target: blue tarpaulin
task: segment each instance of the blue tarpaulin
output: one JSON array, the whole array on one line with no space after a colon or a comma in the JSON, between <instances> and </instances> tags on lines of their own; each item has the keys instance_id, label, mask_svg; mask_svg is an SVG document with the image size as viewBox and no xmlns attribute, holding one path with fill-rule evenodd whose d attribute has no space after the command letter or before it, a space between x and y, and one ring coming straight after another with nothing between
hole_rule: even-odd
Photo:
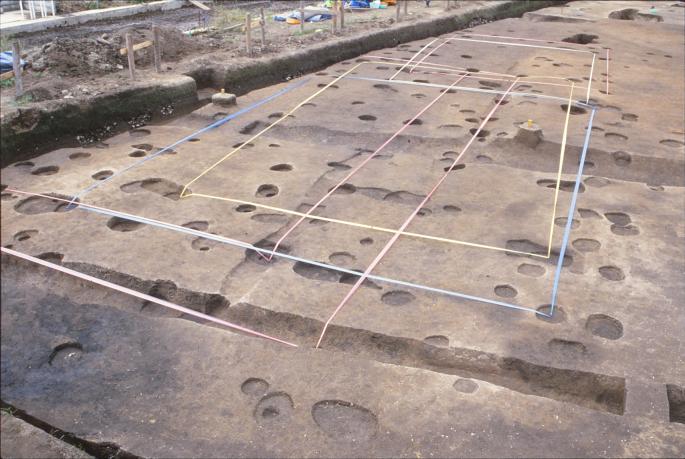
<instances>
[{"instance_id":1,"label":"blue tarpaulin","mask_svg":"<svg viewBox=\"0 0 685 459\"><path fill-rule=\"evenodd\" d=\"M307 16L308 11L305 9L305 22L318 22L332 19L333 16L331 14L319 13L314 13L310 16ZM290 18L300 19L300 15L299 11L294 11L284 14L278 15L274 15L273 17L274 21L283 22Z\"/></svg>"},{"instance_id":2,"label":"blue tarpaulin","mask_svg":"<svg viewBox=\"0 0 685 459\"><path fill-rule=\"evenodd\" d=\"M13 70L12 55L12 51L0 52L0 73L4 73ZM20 66L23 67L27 64L24 61L20 59Z\"/></svg>"}]
</instances>

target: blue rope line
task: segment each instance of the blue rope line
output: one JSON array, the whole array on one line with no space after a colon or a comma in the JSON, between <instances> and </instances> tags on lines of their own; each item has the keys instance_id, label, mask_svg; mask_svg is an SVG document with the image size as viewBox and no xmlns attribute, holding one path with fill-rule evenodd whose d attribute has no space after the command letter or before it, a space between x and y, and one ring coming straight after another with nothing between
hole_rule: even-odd
<instances>
[{"instance_id":1,"label":"blue rope line","mask_svg":"<svg viewBox=\"0 0 685 459\"><path fill-rule=\"evenodd\" d=\"M586 130L586 135L581 155L575 183L567 218L561 247L556 269L553 285L550 308L549 317L553 316L557 300L558 288L561 271L570 233L581 180L586 156L590 140L593 120L596 110L593 108L591 112Z\"/></svg>"},{"instance_id":2,"label":"blue rope line","mask_svg":"<svg viewBox=\"0 0 685 459\"><path fill-rule=\"evenodd\" d=\"M88 211L132 221L188 234L255 251L264 254L268 254L296 262L301 262L306 264L360 277L364 273L287 254L263 248L257 247L252 244L172 224L117 211L92 208L81 206L76 203L77 208ZM368 278L376 281L398 285L473 301L492 304L513 309L532 312L541 315L545 314L531 308L489 299L452 291L374 275L369 275Z\"/></svg>"},{"instance_id":3,"label":"blue rope line","mask_svg":"<svg viewBox=\"0 0 685 459\"><path fill-rule=\"evenodd\" d=\"M150 156L129 166L104 180L90 186L73 198L70 206L93 212L188 234L278 257L326 269L360 277L364 274L356 271L254 246L252 244L172 224L112 210L96 209L74 205L74 201L79 197L91 191L114 177L143 163L184 142L197 135L219 126L269 101L306 83L307 79L289 86L258 102L218 121L170 145ZM592 107L578 170L559 257L554 278L551 304L549 313L544 313L535 309L457 292L371 274L368 278L377 281L459 298L483 303L496 305L512 309L531 312L543 316L552 317L555 311L559 280L570 232L585 161L591 134L591 130L596 108Z\"/></svg>"},{"instance_id":4,"label":"blue rope line","mask_svg":"<svg viewBox=\"0 0 685 459\"><path fill-rule=\"evenodd\" d=\"M275 93L213 123L167 146L157 152L134 163L120 170L103 180L98 181L89 186L74 196L66 209L73 208L74 202L88 193L118 176L144 163L153 159L171 149L207 131L220 126L231 120L236 118L276 98L303 85L308 82L311 78L305 78L282 89Z\"/></svg>"}]
</instances>

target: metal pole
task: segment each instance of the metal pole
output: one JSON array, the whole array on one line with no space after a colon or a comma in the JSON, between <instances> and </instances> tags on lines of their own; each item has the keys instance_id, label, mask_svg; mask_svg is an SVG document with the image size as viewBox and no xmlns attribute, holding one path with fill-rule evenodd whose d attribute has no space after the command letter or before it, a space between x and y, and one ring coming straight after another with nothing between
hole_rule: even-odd
<instances>
[{"instance_id":1,"label":"metal pole","mask_svg":"<svg viewBox=\"0 0 685 459\"><path fill-rule=\"evenodd\" d=\"M396 3L396 22L400 23L399 22L401 21L400 16L400 7L399 3Z\"/></svg>"},{"instance_id":2,"label":"metal pole","mask_svg":"<svg viewBox=\"0 0 685 459\"><path fill-rule=\"evenodd\" d=\"M340 0L339 6L340 18L340 26L341 32L344 28L344 0Z\"/></svg>"},{"instance_id":3,"label":"metal pole","mask_svg":"<svg viewBox=\"0 0 685 459\"><path fill-rule=\"evenodd\" d=\"M20 46L18 41L14 41L12 45L12 56L14 77L15 87L15 98L18 98L23 95L22 69L20 63Z\"/></svg>"},{"instance_id":4,"label":"metal pole","mask_svg":"<svg viewBox=\"0 0 685 459\"><path fill-rule=\"evenodd\" d=\"M408 13L408 8L409 0L404 0L404 15L406 16Z\"/></svg>"}]
</instances>

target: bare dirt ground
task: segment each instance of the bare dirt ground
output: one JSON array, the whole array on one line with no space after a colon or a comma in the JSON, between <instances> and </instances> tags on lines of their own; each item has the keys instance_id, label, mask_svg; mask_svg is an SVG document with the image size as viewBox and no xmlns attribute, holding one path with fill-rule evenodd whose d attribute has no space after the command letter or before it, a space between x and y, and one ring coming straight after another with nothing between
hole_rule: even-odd
<instances>
[{"instance_id":1,"label":"bare dirt ground","mask_svg":"<svg viewBox=\"0 0 685 459\"><path fill-rule=\"evenodd\" d=\"M685 240L684 9L671 2L578 2L567 8L551 8L455 33L376 51L238 98L237 107L206 106L163 125L143 126L112 137L92 148L64 148L2 168L2 246L285 339L297 349L249 336L2 254L2 401L51 427L72 434L89 453L168 457L682 457L685 450L685 362L683 358ZM44 193L176 225L188 234L122 216L68 208L66 202L21 194L13 189ZM413 212L415 218L354 294L351 289ZM552 318L535 313L549 311L556 268L561 266L557 310ZM475 34L542 39L541 49ZM330 314L349 296L318 348L314 348ZM267 263L253 248L277 246L280 256ZM309 218L289 231L316 203L352 172ZM456 296L451 291L527 308L522 310ZM419 67L402 66L423 49L431 54ZM201 134L196 131L231 114L237 118ZM611 13L632 8L651 19L623 12L628 19L610 19ZM156 157L152 155L186 135L191 139ZM576 209L568 216L581 162ZM289 91L247 112L252 105L284 89ZM423 200L443 176L444 180L430 200ZM584 162L580 160L588 132L590 141ZM567 226L568 250L561 258Z\"/></svg>"},{"instance_id":2,"label":"bare dirt ground","mask_svg":"<svg viewBox=\"0 0 685 459\"><path fill-rule=\"evenodd\" d=\"M119 49L125 46L125 34L132 31L135 44L150 39L152 24L162 27L162 51L165 72L173 74L175 69L185 70L183 64L203 55L220 55L227 60L246 57L245 38L242 28L224 29L244 22L245 14L259 15L259 7L265 8L267 43L262 47L259 30L254 31L254 57L273 55L370 30L386 28L395 23L396 7L358 12L348 12L345 16L345 28L334 35L331 31L331 21L306 24L304 35L300 31L300 26L273 21L273 15L291 11L299 6L298 2L279 1L267 2L233 2L217 3L209 13L191 6L171 11L97 22L16 36L21 42L29 64L24 83L27 94L19 103L55 99L89 97L120 87L128 78L126 57L119 54ZM445 11L444 4L435 1L428 9L424 2L410 1L407 15L402 17L402 21L414 21L424 18L443 15ZM152 65L152 54L149 48L136 52L136 67L150 72ZM7 82L0 89L4 107L14 106L12 82ZM467 10L480 7L488 3L483 1L453 2L456 10ZM187 37L182 32L208 26L215 28L209 32ZM305 2L305 5L314 5L318 2Z\"/></svg>"}]
</instances>

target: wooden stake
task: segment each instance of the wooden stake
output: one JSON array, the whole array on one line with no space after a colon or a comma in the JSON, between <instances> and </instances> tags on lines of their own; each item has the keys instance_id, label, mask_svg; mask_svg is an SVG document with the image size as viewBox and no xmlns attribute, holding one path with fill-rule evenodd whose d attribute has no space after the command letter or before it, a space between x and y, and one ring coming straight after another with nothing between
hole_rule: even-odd
<instances>
[{"instance_id":1,"label":"wooden stake","mask_svg":"<svg viewBox=\"0 0 685 459\"><path fill-rule=\"evenodd\" d=\"M148 41L141 42L133 45L133 50L134 52L148 47L153 45L154 44L152 40L146 40ZM128 53L128 49L126 48L121 48L119 51L121 56L126 56Z\"/></svg>"},{"instance_id":2,"label":"wooden stake","mask_svg":"<svg viewBox=\"0 0 685 459\"><path fill-rule=\"evenodd\" d=\"M261 36L261 43L263 49L266 45L265 26L265 19L264 10L262 6L260 9L260 16Z\"/></svg>"},{"instance_id":3,"label":"wooden stake","mask_svg":"<svg viewBox=\"0 0 685 459\"><path fill-rule=\"evenodd\" d=\"M305 21L304 14L304 2L301 0L300 3L300 28L301 34L304 34L304 25Z\"/></svg>"},{"instance_id":4,"label":"wooden stake","mask_svg":"<svg viewBox=\"0 0 685 459\"><path fill-rule=\"evenodd\" d=\"M332 13L331 28L331 33L336 35L337 21L336 6L334 5L331 12Z\"/></svg>"},{"instance_id":5,"label":"wooden stake","mask_svg":"<svg viewBox=\"0 0 685 459\"><path fill-rule=\"evenodd\" d=\"M246 48L248 56L252 56L252 44L251 39L252 41L251 32L252 22L250 13L246 13L246 24L245 28L246 34Z\"/></svg>"},{"instance_id":6,"label":"wooden stake","mask_svg":"<svg viewBox=\"0 0 685 459\"><path fill-rule=\"evenodd\" d=\"M189 2L190 3L199 8L202 10L209 11L212 9L210 8L196 0L188 0Z\"/></svg>"},{"instance_id":7,"label":"wooden stake","mask_svg":"<svg viewBox=\"0 0 685 459\"><path fill-rule=\"evenodd\" d=\"M14 41L12 45L12 55L13 67L15 86L15 98L18 98L23 95L22 69L20 63L20 46L18 41Z\"/></svg>"},{"instance_id":8,"label":"wooden stake","mask_svg":"<svg viewBox=\"0 0 685 459\"><path fill-rule=\"evenodd\" d=\"M133 44L133 40L130 33L126 33L125 37L125 41L127 50L128 63L129 69L129 75L132 80L135 78L135 58L134 54L135 52Z\"/></svg>"},{"instance_id":9,"label":"wooden stake","mask_svg":"<svg viewBox=\"0 0 685 459\"><path fill-rule=\"evenodd\" d=\"M400 7L399 3L396 3L396 22L400 23L399 22L401 21L400 16Z\"/></svg>"},{"instance_id":10,"label":"wooden stake","mask_svg":"<svg viewBox=\"0 0 685 459\"><path fill-rule=\"evenodd\" d=\"M445 5L445 9L446 11L450 9L450 0L446 0Z\"/></svg>"},{"instance_id":11,"label":"wooden stake","mask_svg":"<svg viewBox=\"0 0 685 459\"><path fill-rule=\"evenodd\" d=\"M339 4L340 22L340 26L341 32L344 28L344 0L340 0Z\"/></svg>"},{"instance_id":12,"label":"wooden stake","mask_svg":"<svg viewBox=\"0 0 685 459\"><path fill-rule=\"evenodd\" d=\"M405 16L408 15L408 6L409 0L404 0L404 14Z\"/></svg>"},{"instance_id":13,"label":"wooden stake","mask_svg":"<svg viewBox=\"0 0 685 459\"><path fill-rule=\"evenodd\" d=\"M157 73L161 73L162 69L161 68L161 50L160 31L159 27L154 24L152 28L153 40L153 46L154 60L155 68Z\"/></svg>"},{"instance_id":14,"label":"wooden stake","mask_svg":"<svg viewBox=\"0 0 685 459\"><path fill-rule=\"evenodd\" d=\"M5 81L10 79L14 77L14 72L13 70L9 70L9 71L2 73L0 73L0 81Z\"/></svg>"}]
</instances>

